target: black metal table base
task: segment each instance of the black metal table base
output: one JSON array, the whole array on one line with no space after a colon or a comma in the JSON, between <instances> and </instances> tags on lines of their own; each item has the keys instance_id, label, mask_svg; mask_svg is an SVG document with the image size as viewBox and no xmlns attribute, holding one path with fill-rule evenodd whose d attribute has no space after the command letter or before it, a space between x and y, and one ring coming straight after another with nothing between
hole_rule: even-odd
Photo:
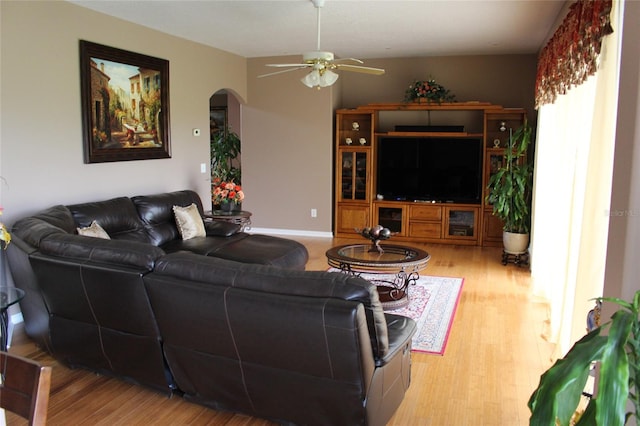
<instances>
[{"instance_id":1,"label":"black metal table base","mask_svg":"<svg viewBox=\"0 0 640 426\"><path fill-rule=\"evenodd\" d=\"M0 316L0 351L7 351L8 341L9 320L8 313L8 309L1 309Z\"/></svg>"},{"instance_id":2,"label":"black metal table base","mask_svg":"<svg viewBox=\"0 0 640 426\"><path fill-rule=\"evenodd\" d=\"M383 309L387 310L391 310L403 308L409 304L409 285L415 285L419 278L419 272L412 272L400 271L395 276L393 280L374 279L368 280L377 286L379 298ZM341 264L340 268L342 272L357 276L359 276L363 273L353 271L349 264Z\"/></svg>"},{"instance_id":3,"label":"black metal table base","mask_svg":"<svg viewBox=\"0 0 640 426\"><path fill-rule=\"evenodd\" d=\"M519 254L514 254L508 253L503 250L502 257L502 264L507 265L508 263L512 263L518 266L524 267L529 266L529 253L527 252Z\"/></svg>"}]
</instances>

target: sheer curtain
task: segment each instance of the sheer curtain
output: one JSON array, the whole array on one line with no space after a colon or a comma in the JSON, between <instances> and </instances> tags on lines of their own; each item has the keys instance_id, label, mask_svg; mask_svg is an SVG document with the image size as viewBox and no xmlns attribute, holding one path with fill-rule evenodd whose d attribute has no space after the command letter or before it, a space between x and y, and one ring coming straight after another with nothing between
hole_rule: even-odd
<instances>
[{"instance_id":1,"label":"sheer curtain","mask_svg":"<svg viewBox=\"0 0 640 426\"><path fill-rule=\"evenodd\" d=\"M587 312L595 306L591 299L602 295L609 216L618 89L619 62L623 1L615 2L610 15L614 33L604 38L597 72L580 85L557 97L554 102L539 107L535 163L533 214L531 244L532 249L531 268L534 293L550 301L549 340L557 344L555 357L564 355L574 342L585 334Z\"/></svg>"}]
</instances>

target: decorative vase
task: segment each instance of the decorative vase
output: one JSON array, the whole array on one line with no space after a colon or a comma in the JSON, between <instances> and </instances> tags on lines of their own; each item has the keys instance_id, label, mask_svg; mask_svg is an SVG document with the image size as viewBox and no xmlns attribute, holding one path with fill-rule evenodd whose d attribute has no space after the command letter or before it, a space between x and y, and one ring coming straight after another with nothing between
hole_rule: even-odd
<instances>
[{"instance_id":1,"label":"decorative vase","mask_svg":"<svg viewBox=\"0 0 640 426\"><path fill-rule=\"evenodd\" d=\"M231 212L239 210L238 203L234 202L227 202L225 203L221 203L220 205L220 209L224 212Z\"/></svg>"}]
</instances>

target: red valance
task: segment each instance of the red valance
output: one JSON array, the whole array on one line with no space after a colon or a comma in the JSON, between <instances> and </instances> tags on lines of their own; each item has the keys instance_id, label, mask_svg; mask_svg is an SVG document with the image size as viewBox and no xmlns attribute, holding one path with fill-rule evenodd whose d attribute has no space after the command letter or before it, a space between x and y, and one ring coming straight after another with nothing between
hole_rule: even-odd
<instances>
[{"instance_id":1,"label":"red valance","mask_svg":"<svg viewBox=\"0 0 640 426\"><path fill-rule=\"evenodd\" d=\"M558 95L565 94L571 87L582 83L597 71L597 59L601 50L601 43L603 37L613 32L610 21L610 14L612 7L612 0L579 0L571 6L561 26L557 29L553 36L547 44L541 51L538 62L535 92L536 109L544 104L553 103Z\"/></svg>"}]
</instances>

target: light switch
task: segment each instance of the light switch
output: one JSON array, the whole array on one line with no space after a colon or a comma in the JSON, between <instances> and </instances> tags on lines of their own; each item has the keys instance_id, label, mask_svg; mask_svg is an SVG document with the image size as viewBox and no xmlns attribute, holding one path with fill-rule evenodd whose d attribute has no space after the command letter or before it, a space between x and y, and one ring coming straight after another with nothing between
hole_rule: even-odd
<instances>
[{"instance_id":1,"label":"light switch","mask_svg":"<svg viewBox=\"0 0 640 426\"><path fill-rule=\"evenodd\" d=\"M201 173L206 173L206 163L201 163L200 168Z\"/></svg>"}]
</instances>

